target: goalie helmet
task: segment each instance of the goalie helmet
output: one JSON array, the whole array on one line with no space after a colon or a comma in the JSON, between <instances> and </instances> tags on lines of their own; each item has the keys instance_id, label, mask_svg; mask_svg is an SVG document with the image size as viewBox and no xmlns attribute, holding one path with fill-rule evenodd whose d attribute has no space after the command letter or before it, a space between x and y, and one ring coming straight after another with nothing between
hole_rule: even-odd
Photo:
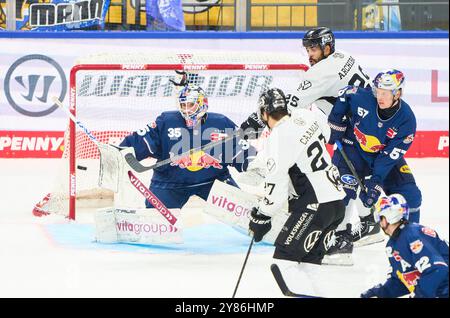
<instances>
[{"instance_id":1,"label":"goalie helmet","mask_svg":"<svg viewBox=\"0 0 450 318\"><path fill-rule=\"evenodd\" d=\"M375 78L373 82L375 88L390 90L394 96L396 95L399 90L404 88L405 80L405 75L400 71L395 69L391 69L379 73Z\"/></svg>"},{"instance_id":2,"label":"goalie helmet","mask_svg":"<svg viewBox=\"0 0 450 318\"><path fill-rule=\"evenodd\" d=\"M393 194L389 196L382 196L378 201L375 206L374 214L374 218L376 222L380 222L382 216L386 218L386 219L389 224L393 224L398 222L402 220L408 220L409 216L409 209L407 203L405 199L402 195L398 194Z\"/></svg>"},{"instance_id":3,"label":"goalie helmet","mask_svg":"<svg viewBox=\"0 0 450 318\"><path fill-rule=\"evenodd\" d=\"M261 120L263 112L267 112L269 115L276 111L284 110L288 111L286 98L284 93L281 89L275 88L271 88L263 93L259 98L258 103L258 115Z\"/></svg>"},{"instance_id":4,"label":"goalie helmet","mask_svg":"<svg viewBox=\"0 0 450 318\"><path fill-rule=\"evenodd\" d=\"M182 116L185 119L187 128L192 128L196 126L201 119L206 113L208 109L208 100L204 91L201 87L191 84L184 87L180 92L178 100L179 110Z\"/></svg>"},{"instance_id":5,"label":"goalie helmet","mask_svg":"<svg viewBox=\"0 0 450 318\"><path fill-rule=\"evenodd\" d=\"M330 45L331 50L330 54L334 53L335 49L335 37L333 33L330 28L324 27L319 27L308 30L305 35L302 42L305 48L310 47L314 47L319 46L323 51L326 45Z\"/></svg>"}]
</instances>

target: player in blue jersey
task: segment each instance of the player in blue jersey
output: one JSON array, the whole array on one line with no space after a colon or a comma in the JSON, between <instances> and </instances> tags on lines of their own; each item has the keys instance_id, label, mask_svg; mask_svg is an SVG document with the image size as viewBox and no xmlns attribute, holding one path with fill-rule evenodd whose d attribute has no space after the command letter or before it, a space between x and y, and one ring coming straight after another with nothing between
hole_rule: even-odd
<instances>
[{"instance_id":1,"label":"player in blue jersey","mask_svg":"<svg viewBox=\"0 0 450 318\"><path fill-rule=\"evenodd\" d=\"M386 282L378 285L362 293L360 297L367 298L373 297L386 298L400 297L409 294L413 297L422 298L448 297L449 283L448 279L449 247L448 242L442 240L434 230L416 223L407 222L408 206L404 198L397 193L386 197L382 196L376 205L374 216L375 220L380 224L382 229L390 238L386 246L387 253L391 267L391 272Z\"/></svg>"},{"instance_id":2,"label":"player in blue jersey","mask_svg":"<svg viewBox=\"0 0 450 318\"><path fill-rule=\"evenodd\" d=\"M255 150L246 142L237 137L221 144L206 152L202 151L192 152L189 156L175 159L177 155L189 150L226 137L235 133L237 127L229 118L220 114L208 112L208 100L205 93L201 87L189 84L182 88L178 100L179 110L164 112L158 117L154 123L148 125L144 130L140 130L126 137L119 146L124 147L133 147L138 161L150 157L154 158L160 161L174 157L173 163L154 169L150 190L169 208L182 208L191 196L196 195L206 200L214 181L219 180L235 185L227 167L232 166L239 171L244 171L248 163L249 153ZM147 200L146 207L153 208Z\"/></svg>"},{"instance_id":3,"label":"player in blue jersey","mask_svg":"<svg viewBox=\"0 0 450 318\"><path fill-rule=\"evenodd\" d=\"M345 87L340 93L338 99L329 116L329 122L332 132L329 143L332 144L337 140L341 141L345 152L354 166L359 177L364 180L366 191L360 191L359 196L365 207L370 208L374 205L383 191L387 194L400 193L405 197L410 207L410 221L419 222L422 197L411 170L403 157L413 142L416 131L416 119L410 107L402 98L405 78L402 72L395 70L388 70L378 74L374 80L374 88ZM366 236L373 238L380 230L379 225L373 222L372 215L360 215L361 221L357 229L352 231L341 231L338 235L338 239L343 244L335 244L336 249L331 249L330 253L341 252L351 253L354 242ZM345 185L347 195L345 202L357 198L358 188L356 181L340 153L336 151L332 162L338 167ZM374 242L381 240L379 236ZM340 245L345 245L343 250Z\"/></svg>"}]
</instances>

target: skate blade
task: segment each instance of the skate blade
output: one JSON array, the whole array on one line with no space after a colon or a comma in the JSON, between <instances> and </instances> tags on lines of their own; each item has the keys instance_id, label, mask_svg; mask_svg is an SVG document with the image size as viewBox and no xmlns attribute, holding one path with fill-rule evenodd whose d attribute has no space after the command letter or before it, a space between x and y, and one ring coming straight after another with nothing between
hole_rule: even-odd
<instances>
[{"instance_id":1,"label":"skate blade","mask_svg":"<svg viewBox=\"0 0 450 318\"><path fill-rule=\"evenodd\" d=\"M353 242L353 246L356 247L360 247L374 244L382 242L384 242L385 238L383 234L381 233L376 233L378 234L368 236L361 239L357 241Z\"/></svg>"},{"instance_id":2,"label":"skate blade","mask_svg":"<svg viewBox=\"0 0 450 318\"><path fill-rule=\"evenodd\" d=\"M353 266L353 261L352 254L339 254L337 255L325 255L322 261L322 265L326 265L343 266Z\"/></svg>"}]
</instances>

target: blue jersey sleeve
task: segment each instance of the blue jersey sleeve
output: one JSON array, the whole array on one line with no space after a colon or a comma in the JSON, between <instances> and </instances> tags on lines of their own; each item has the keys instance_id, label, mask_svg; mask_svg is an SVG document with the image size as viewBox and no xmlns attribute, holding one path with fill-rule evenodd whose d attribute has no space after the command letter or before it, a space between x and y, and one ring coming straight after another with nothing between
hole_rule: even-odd
<instances>
[{"instance_id":1,"label":"blue jersey sleeve","mask_svg":"<svg viewBox=\"0 0 450 318\"><path fill-rule=\"evenodd\" d=\"M350 102L352 96L357 91L357 87L347 86L339 92L337 101L333 107L331 112L328 118L328 123L331 129L331 135L329 141L330 144L333 144L344 136L349 122L348 115L351 111Z\"/></svg>"},{"instance_id":2,"label":"blue jersey sleeve","mask_svg":"<svg viewBox=\"0 0 450 318\"><path fill-rule=\"evenodd\" d=\"M407 151L410 147L416 131L416 121L414 117L413 118L409 118L399 127L395 137L390 140L386 143L386 147L378 154L373 163L373 170L372 179L382 182L401 158L403 158Z\"/></svg>"},{"instance_id":3,"label":"blue jersey sleeve","mask_svg":"<svg viewBox=\"0 0 450 318\"><path fill-rule=\"evenodd\" d=\"M161 138L161 132L164 126L164 115L162 114L157 118L155 122L149 124L143 129L138 130L129 135L121 142L120 146L125 147L133 147L135 151L136 157L139 161L150 157L160 159L162 155Z\"/></svg>"},{"instance_id":4,"label":"blue jersey sleeve","mask_svg":"<svg viewBox=\"0 0 450 318\"><path fill-rule=\"evenodd\" d=\"M410 293L409 291L401 281L396 277L394 273L391 272L388 277L388 278L385 283L381 286L378 293L378 297L383 298L397 298L406 295Z\"/></svg>"},{"instance_id":5,"label":"blue jersey sleeve","mask_svg":"<svg viewBox=\"0 0 450 318\"><path fill-rule=\"evenodd\" d=\"M439 240L436 233L432 230L426 229L429 234L425 234L422 232L410 232L408 238L409 246L407 247L411 252L413 263L415 268L420 274L417 281L417 285L413 289L416 297L420 297L433 298L438 296L438 289L443 282L448 278L448 266L441 254L434 246L432 240ZM436 234L435 238L431 237Z\"/></svg>"}]
</instances>

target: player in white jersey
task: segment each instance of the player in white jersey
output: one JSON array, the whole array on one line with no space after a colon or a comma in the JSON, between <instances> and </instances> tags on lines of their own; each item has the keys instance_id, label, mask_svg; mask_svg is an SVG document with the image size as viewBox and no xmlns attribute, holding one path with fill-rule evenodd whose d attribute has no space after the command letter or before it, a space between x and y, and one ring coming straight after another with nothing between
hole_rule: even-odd
<instances>
[{"instance_id":1,"label":"player in white jersey","mask_svg":"<svg viewBox=\"0 0 450 318\"><path fill-rule=\"evenodd\" d=\"M303 79L296 91L291 93L289 106L295 108L304 108L309 106L313 103L328 115L337 98L339 90L349 85L363 87L367 87L371 85L370 77L364 71L354 57L342 51L335 51L335 37L331 30L323 27L310 29L305 35L303 39L303 44L308 54L311 67L305 74Z\"/></svg>"},{"instance_id":2,"label":"player in white jersey","mask_svg":"<svg viewBox=\"0 0 450 318\"><path fill-rule=\"evenodd\" d=\"M291 112L297 109L310 107L314 105L324 112L327 117L336 101L340 90L350 85L354 86L365 87L371 86L371 79L363 70L354 57L344 52L335 50L335 36L329 28L319 27L310 30L306 33L303 39L303 44L308 54L311 67L305 74L296 91L292 92L286 91L286 96L288 100L288 106ZM240 126L244 130L251 128L256 131L264 129L265 125L257 119L256 113L254 113Z\"/></svg>"},{"instance_id":3,"label":"player in white jersey","mask_svg":"<svg viewBox=\"0 0 450 318\"><path fill-rule=\"evenodd\" d=\"M345 208L342 200L345 196L340 180L339 172L331 162L330 156L326 150L326 138L329 134L327 123L318 118L315 113L307 109L301 109L293 115L289 115L284 94L280 89L272 88L260 96L258 117L265 122L271 131L264 148L250 164L249 169L257 167L265 167L265 195L257 207L252 208L249 227L253 235L255 242L260 242L271 228L271 217L280 211L285 202L288 201L290 215L276 239L274 257L275 259L305 263L320 264L325 253L329 246L329 242L335 229L344 217Z\"/></svg>"},{"instance_id":4,"label":"player in white jersey","mask_svg":"<svg viewBox=\"0 0 450 318\"><path fill-rule=\"evenodd\" d=\"M372 85L370 77L365 73L360 65L354 57L342 51L335 50L335 37L333 33L329 28L323 27L310 29L303 38L303 44L308 54L311 67L305 74L296 91L292 92L287 92L288 106L291 112L294 113L298 110L308 108L319 113L318 108L324 113L323 116L328 117L341 89L349 85L364 87L368 87ZM347 208L346 217L338 229L340 233L349 232L347 236L354 237L356 241L361 238L350 232L350 228L346 226L350 220L353 207L355 204L361 220L365 220L370 213L369 209L365 208L358 198L357 200L351 200ZM240 125L242 129L248 131L262 131L265 127L264 123L257 119L256 113L252 113L245 122ZM376 235L379 231L379 226L373 222L374 231L364 235ZM350 183L344 178L343 183L343 187L355 187L355 185ZM346 242L350 244L347 248L353 249L352 242ZM341 239L335 242L341 244ZM259 136L258 132L252 136Z\"/></svg>"},{"instance_id":5,"label":"player in white jersey","mask_svg":"<svg viewBox=\"0 0 450 318\"><path fill-rule=\"evenodd\" d=\"M337 99L340 90L350 85L361 87L368 87L372 85L370 77L364 71L354 57L342 51L335 51L335 37L333 33L329 28L323 27L318 27L310 30L306 33L302 41L305 48L308 54L311 67L305 73L296 91L292 92L285 91L288 102L288 107L292 112L296 109L309 107L313 104L319 108L328 116ZM264 128L261 122L255 122L255 112L242 125L244 130L250 127L257 131Z\"/></svg>"}]
</instances>

